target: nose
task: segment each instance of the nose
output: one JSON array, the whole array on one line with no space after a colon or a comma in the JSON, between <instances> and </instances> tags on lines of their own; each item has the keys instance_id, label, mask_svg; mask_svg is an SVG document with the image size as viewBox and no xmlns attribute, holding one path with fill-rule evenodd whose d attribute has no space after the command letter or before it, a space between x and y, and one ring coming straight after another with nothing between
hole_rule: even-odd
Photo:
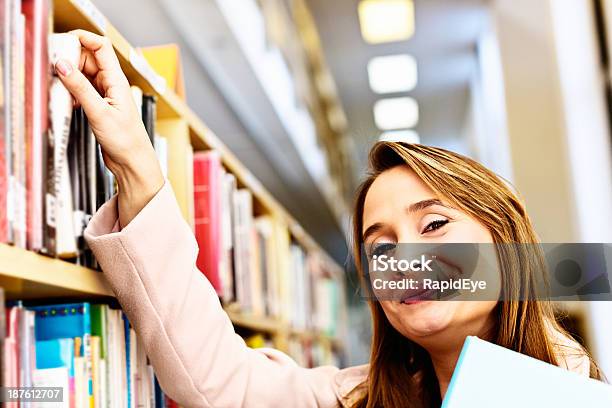
<instances>
[{"instance_id":1,"label":"nose","mask_svg":"<svg viewBox=\"0 0 612 408\"><path fill-rule=\"evenodd\" d=\"M407 244L414 243L420 243L424 242L424 240L413 225L407 225L403 224L405 225L399 226L396 230L396 235L399 243L403 243Z\"/></svg>"}]
</instances>

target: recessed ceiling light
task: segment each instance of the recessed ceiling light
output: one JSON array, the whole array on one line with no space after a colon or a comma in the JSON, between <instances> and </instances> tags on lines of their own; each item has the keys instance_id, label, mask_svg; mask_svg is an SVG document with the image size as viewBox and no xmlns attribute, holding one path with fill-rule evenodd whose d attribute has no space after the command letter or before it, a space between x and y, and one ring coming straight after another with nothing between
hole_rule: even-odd
<instances>
[{"instance_id":1,"label":"recessed ceiling light","mask_svg":"<svg viewBox=\"0 0 612 408\"><path fill-rule=\"evenodd\" d=\"M415 20L414 11L414 4L412 0L363 0L359 3L358 10L359 18L362 36L366 42L374 44L404 40L409 39L414 33Z\"/></svg>"},{"instance_id":2,"label":"recessed ceiling light","mask_svg":"<svg viewBox=\"0 0 612 408\"><path fill-rule=\"evenodd\" d=\"M418 123L419 115L419 110L417 102L413 98L407 97L400 97L398 98L392 98L382 99L376 102L374 106L374 116L377 127L382 130L392 130L397 129L412 128Z\"/></svg>"},{"instance_id":3,"label":"recessed ceiling light","mask_svg":"<svg viewBox=\"0 0 612 408\"><path fill-rule=\"evenodd\" d=\"M369 62L367 67L370 86L373 91L380 94L399 92L407 92L412 90L416 87L417 81L417 64L415 58L407 54L400 54L396 55L391 55L372 58Z\"/></svg>"},{"instance_id":4,"label":"recessed ceiling light","mask_svg":"<svg viewBox=\"0 0 612 408\"><path fill-rule=\"evenodd\" d=\"M419 134L415 131L411 129L406 129L402 130L399 130L383 132L379 137L379 141L384 142L400 142L412 144L416 143L420 143L420 139Z\"/></svg>"}]
</instances>

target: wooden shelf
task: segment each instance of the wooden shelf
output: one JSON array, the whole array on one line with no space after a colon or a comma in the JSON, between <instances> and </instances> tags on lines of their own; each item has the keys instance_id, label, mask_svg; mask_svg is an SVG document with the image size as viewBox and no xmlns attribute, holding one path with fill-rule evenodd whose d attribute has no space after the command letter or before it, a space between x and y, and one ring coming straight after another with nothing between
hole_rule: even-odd
<instances>
[{"instance_id":1,"label":"wooden shelf","mask_svg":"<svg viewBox=\"0 0 612 408\"><path fill-rule=\"evenodd\" d=\"M283 324L277 320L265 317L255 316L225 309L233 324L238 327L255 331L271 334L276 334L283 331Z\"/></svg>"},{"instance_id":2,"label":"wooden shelf","mask_svg":"<svg viewBox=\"0 0 612 408\"><path fill-rule=\"evenodd\" d=\"M290 337L296 338L301 341L307 341L325 343L329 343L333 348L337 349L341 349L345 346L340 338L323 333L314 331L296 330L294 329L289 332Z\"/></svg>"},{"instance_id":3,"label":"wooden shelf","mask_svg":"<svg viewBox=\"0 0 612 408\"><path fill-rule=\"evenodd\" d=\"M19 248L4 244L0 244L0 285L5 291L6 299L25 299L29 300L38 299L74 299L85 298L89 300L105 300L114 297L113 293L101 272L73 264L60 259L52 258ZM289 332L293 335L298 335L302 338L315 338L322 339L328 337L323 334L311 334L291 332L286 325L275 319L242 313L234 309L226 308L226 312L235 326L241 328L274 335Z\"/></svg>"},{"instance_id":4,"label":"wooden shelf","mask_svg":"<svg viewBox=\"0 0 612 408\"><path fill-rule=\"evenodd\" d=\"M0 285L5 289L7 298L12 299L52 298L57 297L104 297L112 296L112 291L100 272L86 268L58 259L51 258L4 244L0 244Z\"/></svg>"},{"instance_id":5,"label":"wooden shelf","mask_svg":"<svg viewBox=\"0 0 612 408\"><path fill-rule=\"evenodd\" d=\"M279 217L286 223L294 239L307 250L319 252L325 260L332 272L338 275L342 273L342 268L330 258L326 252L309 236L299 224L277 201L211 130L206 126L178 95L169 89L155 89L144 74L134 66L130 59L136 51L120 33L104 17L78 5L82 1L68 0L54 0L54 7L55 31L67 31L79 28L88 30L108 37L113 45L123 70L131 83L142 88L145 93L155 95L157 99L157 110L159 119L172 118L183 118L188 123L192 144L195 150L215 149L220 153L224 166L235 175L239 183L250 190L258 204L270 213Z\"/></svg>"}]
</instances>

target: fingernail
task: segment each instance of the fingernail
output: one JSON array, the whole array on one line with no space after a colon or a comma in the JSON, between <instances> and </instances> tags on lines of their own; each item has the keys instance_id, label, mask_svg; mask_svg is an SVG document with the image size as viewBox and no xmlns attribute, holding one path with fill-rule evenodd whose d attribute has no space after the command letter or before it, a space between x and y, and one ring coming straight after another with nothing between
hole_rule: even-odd
<instances>
[{"instance_id":1,"label":"fingernail","mask_svg":"<svg viewBox=\"0 0 612 408\"><path fill-rule=\"evenodd\" d=\"M61 59L56 62L55 67L56 70L60 75L65 76L69 75L72 71L72 67L70 63L64 60L61 60Z\"/></svg>"}]
</instances>

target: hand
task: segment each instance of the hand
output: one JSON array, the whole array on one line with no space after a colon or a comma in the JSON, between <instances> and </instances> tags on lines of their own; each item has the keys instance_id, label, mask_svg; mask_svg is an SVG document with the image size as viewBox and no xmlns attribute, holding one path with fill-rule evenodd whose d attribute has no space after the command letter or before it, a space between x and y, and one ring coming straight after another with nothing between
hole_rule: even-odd
<instances>
[{"instance_id":1,"label":"hand","mask_svg":"<svg viewBox=\"0 0 612 408\"><path fill-rule=\"evenodd\" d=\"M60 79L78 103L83 107L92 130L102 149L105 164L116 177L119 188L119 219L121 227L125 227L163 186L164 180L157 158L133 99L129 84L121 69L120 65L111 43L107 38L82 30L74 30L69 33L78 37L82 46L81 58L78 67L72 67L68 61L60 60L55 65L55 69Z\"/></svg>"}]
</instances>

